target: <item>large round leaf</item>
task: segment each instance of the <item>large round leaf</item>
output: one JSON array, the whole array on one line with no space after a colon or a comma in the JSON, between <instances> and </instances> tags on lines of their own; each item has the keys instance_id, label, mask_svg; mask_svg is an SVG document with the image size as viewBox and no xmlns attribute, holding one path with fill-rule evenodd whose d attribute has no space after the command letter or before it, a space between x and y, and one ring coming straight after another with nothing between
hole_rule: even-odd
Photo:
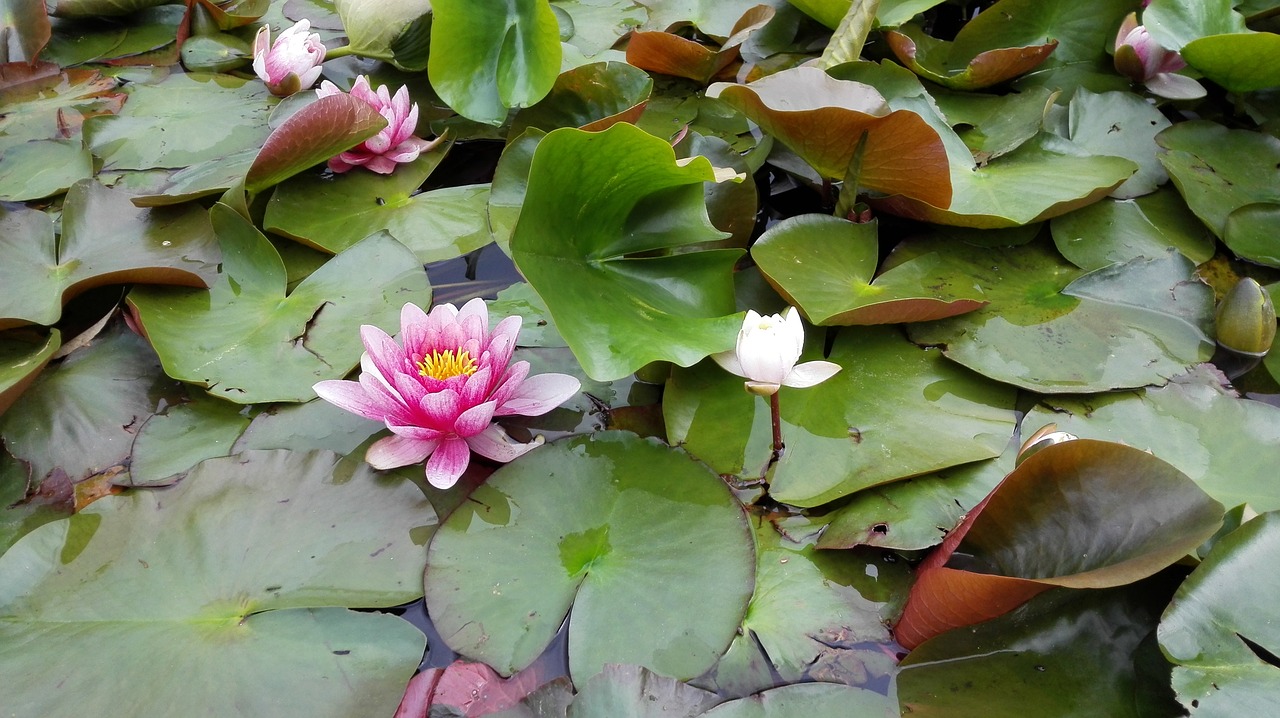
<instances>
[{"instance_id":1,"label":"large round leaf","mask_svg":"<svg viewBox=\"0 0 1280 718\"><path fill-rule=\"evenodd\" d=\"M4 160L0 164L0 201L24 201L42 198L63 192L76 182L93 176L93 158L80 140L34 140L0 148Z\"/></svg>"},{"instance_id":2,"label":"large round leaf","mask_svg":"<svg viewBox=\"0 0 1280 718\"><path fill-rule=\"evenodd\" d=\"M216 395L242 404L266 401L305 401L315 397L311 387L318 380L340 378L356 365L363 350L358 333L362 323L393 327L405 301L428 305L431 291L420 263L405 247L384 234L372 236L332 259L286 295L286 272L277 252L257 230L232 209L219 203L210 212L224 251L223 272L209 290L134 289L128 300L171 376L206 387Z\"/></svg>"},{"instance_id":3,"label":"large round leaf","mask_svg":"<svg viewBox=\"0 0 1280 718\"><path fill-rule=\"evenodd\" d=\"M967 265L966 276L981 286L990 304L976 312L936 322L909 325L908 331L914 342L944 346L947 356L988 377L1036 391L1054 393L1105 391L1160 383L1211 356L1213 345L1207 334L1212 321L1212 289L1193 277L1194 265L1177 252L1153 259L1139 258L1080 276L1079 270L1065 262L1043 241L1012 248L981 248L927 241L899 253L905 257L933 251L950 256L953 266Z\"/></svg>"},{"instance_id":4,"label":"large round leaf","mask_svg":"<svg viewBox=\"0 0 1280 718\"><path fill-rule=\"evenodd\" d=\"M421 656L424 638L413 626L391 615L352 612L333 606L392 606L417 596L423 549L413 538L435 520L419 490L408 482L379 480L370 470L337 465L331 453L259 452L205 462L176 488L103 498L73 517L35 529L0 558L0 671L24 678L6 687L5 710L21 715L68 715L92 713L105 706L122 715L163 715L197 706L208 713L311 716L390 715Z\"/></svg>"},{"instance_id":5,"label":"large round leaf","mask_svg":"<svg viewBox=\"0 0 1280 718\"><path fill-rule=\"evenodd\" d=\"M545 301L563 336L590 377L602 380L618 379L655 360L667 360L686 366L714 352L730 349L741 322L734 315L732 269L740 250L674 251L726 237L710 224L704 203L703 182L718 179L709 162L700 156L677 164L671 145L624 122L597 134L564 127L545 136L534 151L524 202L510 245L516 266Z\"/></svg>"},{"instance_id":6,"label":"large round leaf","mask_svg":"<svg viewBox=\"0 0 1280 718\"><path fill-rule=\"evenodd\" d=\"M827 358L844 369L815 389L782 389L779 395L785 453L772 468L770 494L777 500L800 506L815 506L865 488L998 455L1013 431L1013 391L970 373L945 360L937 350L923 350L904 340L896 328L842 328ZM718 473L760 478L772 451L769 402L744 392L741 380L708 361L692 369L675 371L665 393L664 410L669 438L709 464ZM811 347L805 359L820 358Z\"/></svg>"},{"instance_id":7,"label":"large round leaf","mask_svg":"<svg viewBox=\"0 0 1280 718\"><path fill-rule=\"evenodd\" d=\"M787 685L752 696L721 704L703 714L707 718L791 718L797 716L857 716L861 718L895 718L900 715L894 698L873 690L818 682Z\"/></svg>"},{"instance_id":8,"label":"large round leaf","mask_svg":"<svg viewBox=\"0 0 1280 718\"><path fill-rule=\"evenodd\" d=\"M428 68L431 83L441 99L466 118L497 126L506 119L509 109L533 105L550 91L560 70L561 52L558 23L547 0L434 0L432 4L431 51Z\"/></svg>"},{"instance_id":9,"label":"large round leaf","mask_svg":"<svg viewBox=\"0 0 1280 718\"><path fill-rule=\"evenodd\" d=\"M1161 649L1174 664L1173 685L1180 701L1198 718L1268 714L1280 700L1280 669L1274 659L1280 648L1280 632L1267 599L1280 592L1280 578L1274 570L1275 557L1280 551L1280 513L1260 515L1218 541L1200 566L1182 583L1162 618L1158 632Z\"/></svg>"},{"instance_id":10,"label":"large round leaf","mask_svg":"<svg viewBox=\"0 0 1280 718\"><path fill-rule=\"evenodd\" d=\"M1155 258L1163 255L1169 247L1173 247L1198 265L1213 257L1215 246L1213 237L1188 208L1180 195L1172 188L1166 187L1136 199L1123 200L1107 199L1053 219L1050 225L1055 246L1066 259L1084 270L1094 270L1139 257Z\"/></svg>"},{"instance_id":11,"label":"large round leaf","mask_svg":"<svg viewBox=\"0 0 1280 718\"><path fill-rule=\"evenodd\" d=\"M719 478L682 452L624 432L607 432L550 444L500 469L440 526L429 548L426 587L428 611L445 641L460 653L486 662L505 674L527 667L543 650L569 615L569 672L579 685L609 663L635 663L684 680L704 672L730 644L752 594L755 556L745 513Z\"/></svg>"}]
</instances>

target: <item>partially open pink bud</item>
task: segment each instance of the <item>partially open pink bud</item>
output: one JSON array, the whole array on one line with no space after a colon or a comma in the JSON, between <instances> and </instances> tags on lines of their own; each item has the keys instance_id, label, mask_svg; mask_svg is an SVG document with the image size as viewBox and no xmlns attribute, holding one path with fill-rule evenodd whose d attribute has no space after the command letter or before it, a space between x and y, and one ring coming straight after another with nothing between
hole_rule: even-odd
<instances>
[{"instance_id":1,"label":"partially open pink bud","mask_svg":"<svg viewBox=\"0 0 1280 718\"><path fill-rule=\"evenodd\" d=\"M367 77L362 75L357 78L349 94L362 100L378 111L387 122L387 126L374 136L352 149L330 159L327 166L334 172L345 172L359 165L379 174L390 174L398 164L412 162L423 152L435 146L440 140L428 141L414 135L418 118L418 107L416 103L410 103L407 86L403 86L392 96L385 85L373 90ZM342 93L341 89L326 80L316 92L320 98Z\"/></svg>"},{"instance_id":2,"label":"partially open pink bud","mask_svg":"<svg viewBox=\"0 0 1280 718\"><path fill-rule=\"evenodd\" d=\"M1125 19L1118 32L1115 43L1114 64L1117 71L1136 82L1145 84L1148 90L1154 94L1173 99L1193 99L1204 96L1205 90L1195 80L1175 73L1185 67L1186 63L1176 51L1165 49L1150 35L1145 26L1138 24L1135 13L1130 13Z\"/></svg>"},{"instance_id":3,"label":"partially open pink bud","mask_svg":"<svg viewBox=\"0 0 1280 718\"><path fill-rule=\"evenodd\" d=\"M270 26L263 25L255 37L253 48L255 72L272 94L283 97L293 94L314 84L319 77L326 50L318 34L310 33L309 20L303 19L284 31L272 44L270 38Z\"/></svg>"}]
</instances>

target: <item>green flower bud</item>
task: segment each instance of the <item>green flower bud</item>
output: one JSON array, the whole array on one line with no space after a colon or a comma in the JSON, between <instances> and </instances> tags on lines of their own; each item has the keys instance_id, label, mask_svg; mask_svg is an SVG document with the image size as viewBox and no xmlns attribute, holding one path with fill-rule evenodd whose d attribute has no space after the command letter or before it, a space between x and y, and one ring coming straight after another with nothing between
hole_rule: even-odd
<instances>
[{"instance_id":1,"label":"green flower bud","mask_svg":"<svg viewBox=\"0 0 1280 718\"><path fill-rule=\"evenodd\" d=\"M1217 341L1224 348L1243 355L1258 357L1264 356L1270 348L1277 332L1277 315L1268 292L1252 279L1246 278L1240 280L1227 294L1219 304L1216 315Z\"/></svg>"}]
</instances>

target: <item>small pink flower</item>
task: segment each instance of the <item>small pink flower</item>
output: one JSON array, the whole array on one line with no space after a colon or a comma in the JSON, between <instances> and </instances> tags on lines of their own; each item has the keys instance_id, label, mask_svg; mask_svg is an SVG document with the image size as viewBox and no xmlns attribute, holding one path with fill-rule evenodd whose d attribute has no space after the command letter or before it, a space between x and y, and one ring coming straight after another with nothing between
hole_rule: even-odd
<instances>
[{"instance_id":1,"label":"small pink flower","mask_svg":"<svg viewBox=\"0 0 1280 718\"><path fill-rule=\"evenodd\" d=\"M375 92L370 86L367 76L358 76L350 93L376 109L387 122L387 126L374 136L352 149L344 152L328 161L328 169L340 173L361 165L379 174L390 174L398 164L412 162L423 152L435 146L440 140L428 141L414 136L419 114L417 103L410 104L407 86L402 86L393 97L385 86L379 86ZM341 89L326 80L316 92L320 98L342 93Z\"/></svg>"},{"instance_id":2,"label":"small pink flower","mask_svg":"<svg viewBox=\"0 0 1280 718\"><path fill-rule=\"evenodd\" d=\"M510 362L522 320L519 316L506 317L489 332L487 307L482 299L472 299L459 310L452 304L437 305L429 314L411 303L402 308L400 344L376 326L362 325L360 334L367 351L362 357L359 381L329 380L313 385L317 395L342 409L385 424L394 434L371 445L364 459L376 469L390 469L426 461L426 478L431 485L444 489L453 486L468 466L472 451L498 462L508 462L542 444L541 437L527 444L513 442L495 421L495 417L516 415L535 416L551 411L576 393L581 383L569 375L550 373L528 376L530 365L526 361Z\"/></svg>"},{"instance_id":3,"label":"small pink flower","mask_svg":"<svg viewBox=\"0 0 1280 718\"><path fill-rule=\"evenodd\" d=\"M253 66L256 74L264 82L271 93L281 97L293 94L314 84L319 77L326 50L318 34L308 33L310 29L309 20L303 19L283 32L273 44L270 39L270 27L263 24L255 37L253 48Z\"/></svg>"},{"instance_id":4,"label":"small pink flower","mask_svg":"<svg viewBox=\"0 0 1280 718\"><path fill-rule=\"evenodd\" d=\"M1143 83L1152 94L1173 99L1194 99L1205 95L1205 89L1192 78L1175 74L1187 65L1177 51L1167 50L1151 37L1145 26L1138 24L1135 13L1130 13L1125 19L1118 32L1115 43L1114 65L1117 71L1135 82Z\"/></svg>"}]
</instances>

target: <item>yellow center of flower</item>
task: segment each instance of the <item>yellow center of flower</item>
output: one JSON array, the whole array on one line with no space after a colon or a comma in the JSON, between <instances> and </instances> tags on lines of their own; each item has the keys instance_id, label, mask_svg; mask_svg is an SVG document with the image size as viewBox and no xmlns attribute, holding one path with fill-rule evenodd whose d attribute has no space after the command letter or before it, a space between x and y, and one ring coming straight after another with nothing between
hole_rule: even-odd
<instances>
[{"instance_id":1,"label":"yellow center of flower","mask_svg":"<svg viewBox=\"0 0 1280 718\"><path fill-rule=\"evenodd\" d=\"M434 352L423 357L417 364L420 376L443 380L458 376L468 376L474 374L479 367L467 351L446 350L442 352Z\"/></svg>"}]
</instances>

